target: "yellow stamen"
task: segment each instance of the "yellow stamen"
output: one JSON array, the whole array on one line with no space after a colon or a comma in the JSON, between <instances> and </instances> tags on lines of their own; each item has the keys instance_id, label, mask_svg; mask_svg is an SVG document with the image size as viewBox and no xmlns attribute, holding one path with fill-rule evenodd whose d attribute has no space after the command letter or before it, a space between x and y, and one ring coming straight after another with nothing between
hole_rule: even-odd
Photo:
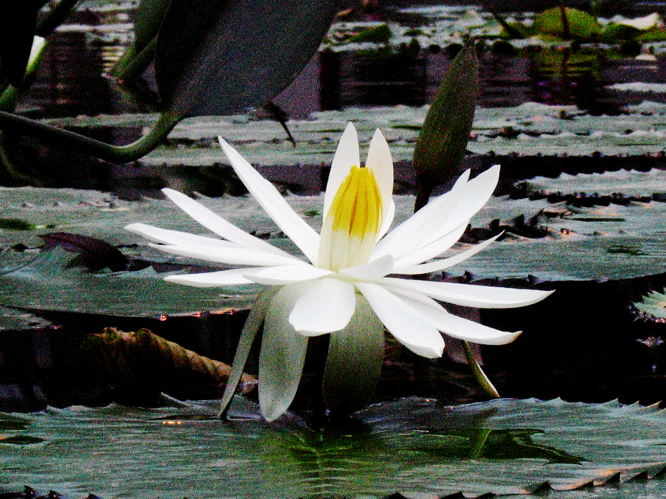
<instances>
[{"instance_id":1,"label":"yellow stamen","mask_svg":"<svg viewBox=\"0 0 666 499\"><path fill-rule=\"evenodd\" d=\"M374 173L371 169L353 166L349 174L339 188L333 200L323 226L321 234L320 253L320 266L335 271L364 264L368 262L375 244L382 218L382 207L381 196Z\"/></svg>"}]
</instances>

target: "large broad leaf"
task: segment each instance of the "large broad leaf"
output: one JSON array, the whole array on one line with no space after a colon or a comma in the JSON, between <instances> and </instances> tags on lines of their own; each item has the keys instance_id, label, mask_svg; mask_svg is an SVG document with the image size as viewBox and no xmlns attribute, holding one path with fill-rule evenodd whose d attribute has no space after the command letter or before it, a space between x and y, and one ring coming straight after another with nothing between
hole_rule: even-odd
<instances>
[{"instance_id":1,"label":"large broad leaf","mask_svg":"<svg viewBox=\"0 0 666 499\"><path fill-rule=\"evenodd\" d=\"M156 77L166 111L175 116L222 115L240 111L244 108L263 104L277 95L293 81L317 50L337 11L337 0L301 0L284 3L267 0L173 0L161 27L156 57Z\"/></svg>"},{"instance_id":2,"label":"large broad leaf","mask_svg":"<svg viewBox=\"0 0 666 499\"><path fill-rule=\"evenodd\" d=\"M51 324L47 321L34 315L18 309L13 309L0 306L0 332L13 331L24 331L35 328L43 328Z\"/></svg>"},{"instance_id":3,"label":"large broad leaf","mask_svg":"<svg viewBox=\"0 0 666 499\"><path fill-rule=\"evenodd\" d=\"M568 23L569 34L568 38L579 39L588 39L600 35L601 31L600 25L594 17L580 10L571 8L566 8L566 21L560 8L553 8L545 11L538 15L534 20L533 29L541 35L565 38Z\"/></svg>"},{"instance_id":4,"label":"large broad leaf","mask_svg":"<svg viewBox=\"0 0 666 499\"><path fill-rule=\"evenodd\" d=\"M18 87L23 80L30 54L36 27L38 9L44 4L41 0L12 0L3 2L0 12L0 65L4 71L6 78L12 86Z\"/></svg>"},{"instance_id":5,"label":"large broad leaf","mask_svg":"<svg viewBox=\"0 0 666 499\"><path fill-rule=\"evenodd\" d=\"M164 165L206 166L227 162L217 146L216 137L221 134L253 164L289 166L296 169L305 164L330 164L337 142L349 120L354 123L359 133L362 156L376 128L380 128L388 140L394 161L412 161L414 147L429 107L386 106L369 108L347 108L342 111L315 112L306 120L290 120L289 125L298 144L297 149L288 141L277 122L253 120L248 114L225 117L199 117L185 120L170 133L172 146L158 148L140 160L141 164L153 166L155 176L165 175ZM636 156L659 153L665 151L666 104L645 101L640 104L626 107L627 114L612 117L591 115L575 106L549 105L530 102L514 107L476 108L472 139L467 145L469 151L479 154L534 156L588 156L600 153L606 156ZM149 126L155 119L150 115L123 115L117 116L83 117L49 120L51 124L63 127L126 127ZM648 90L658 84L620 84Z\"/></svg>"},{"instance_id":6,"label":"large broad leaf","mask_svg":"<svg viewBox=\"0 0 666 499\"><path fill-rule=\"evenodd\" d=\"M545 199L514 199L504 196L492 198L472 221L476 240L483 240L499 233L500 228L485 230L495 220L508 232L505 240L496 242L474 257L450 269L451 274L460 275L469 270L477 278L501 278L534 276L545 281L574 280L623 279L666 272L666 203L657 202L585 207L568 206L564 201L554 204ZM131 222L143 222L166 228L210 235L208 231L167 201L123 202L105 194L91 191L29 189L0 189L0 218L21 220L42 227L29 230L6 230L0 233L0 247L7 249L20 245L31 247L42 246L41 234L57 231L73 232L101 239L116 245L138 245L122 249L127 256L163 263L201 263L194 260L177 259L148 247L145 241L122 228ZM268 238L271 243L298 254L296 249L251 197L202 198L200 202L238 226ZM555 179L535 178L535 185L547 192L556 192L568 183L569 192L589 192L590 196L615 192L626 175L619 172L589 177ZM322 196L292 196L286 199L302 217L318 231L321 226ZM636 184L628 190L637 196L652 195L655 186L660 174L656 172L626 174L627 183L630 178L644 178L643 188ZM414 196L396 196L396 225L412 215ZM528 220L534 217L543 230L532 234L509 229L516 226L515 219ZM25 263L32 255L6 250L4 257L16 265ZM554 187L547 187L550 179Z\"/></svg>"},{"instance_id":7,"label":"large broad leaf","mask_svg":"<svg viewBox=\"0 0 666 499\"><path fill-rule=\"evenodd\" d=\"M397 492L408 498L438 498L464 492L466 498L488 494L528 494L539 489L553 498L610 499L622 496L655 499L666 493L666 481L631 482L633 478L654 478L666 465L666 417L656 407L620 406L615 403L596 405L507 399L455 407L441 405L436 400L412 398L375 406L357 414L351 424L315 432L306 428L300 420L288 414L273 425L262 422L255 407L237 398L230 410L230 423L214 419L217 403L183 409L132 409L114 405L101 409L70 408L29 415L1 415L0 428L3 439L0 465L12 472L3 476L3 486L20 492L26 483L39 490L52 489L74 498L93 493L101 497L151 498L172 497L272 497L284 499L338 497L382 498Z\"/></svg>"},{"instance_id":8,"label":"large broad leaf","mask_svg":"<svg viewBox=\"0 0 666 499\"><path fill-rule=\"evenodd\" d=\"M148 45L157 35L164 17L171 1L172 0L142 0L136 11L136 16L134 22L135 40L134 44L138 52Z\"/></svg>"},{"instance_id":9,"label":"large broad leaf","mask_svg":"<svg viewBox=\"0 0 666 499\"><path fill-rule=\"evenodd\" d=\"M4 268L0 274L0 305L33 310L63 311L133 317L150 317L193 313L201 311L217 311L232 307L247 307L252 303L256 290L239 288L232 290L193 288L170 284L163 281L164 276L149 268L141 271L104 274L94 274L80 267L72 266L72 255L59 247L52 251L41 253L32 263L16 268Z\"/></svg>"}]
</instances>

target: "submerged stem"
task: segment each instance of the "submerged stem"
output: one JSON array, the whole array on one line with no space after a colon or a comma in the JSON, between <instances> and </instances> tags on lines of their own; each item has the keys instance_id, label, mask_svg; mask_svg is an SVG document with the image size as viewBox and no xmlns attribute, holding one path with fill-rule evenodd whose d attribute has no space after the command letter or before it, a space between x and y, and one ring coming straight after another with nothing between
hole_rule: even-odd
<instances>
[{"instance_id":1,"label":"submerged stem","mask_svg":"<svg viewBox=\"0 0 666 499\"><path fill-rule=\"evenodd\" d=\"M9 113L0 111L0 129L30 136L37 138L51 145L67 147L112 163L125 163L137 160L154 150L167 136L171 131L183 118L164 113L160 114L159 118L148 133L135 142L124 146L115 146L66 130L41 123L37 121Z\"/></svg>"}]
</instances>

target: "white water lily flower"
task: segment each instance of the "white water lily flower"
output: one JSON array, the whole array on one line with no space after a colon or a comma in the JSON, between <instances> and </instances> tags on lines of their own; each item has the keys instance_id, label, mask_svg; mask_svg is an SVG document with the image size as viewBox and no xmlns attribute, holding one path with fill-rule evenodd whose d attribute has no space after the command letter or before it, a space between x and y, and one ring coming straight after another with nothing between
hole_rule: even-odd
<instances>
[{"instance_id":1,"label":"white water lily flower","mask_svg":"<svg viewBox=\"0 0 666 499\"><path fill-rule=\"evenodd\" d=\"M183 194L165 188L163 192L187 214L223 239L218 239L162 229L142 224L132 224L125 228L157 243L154 247L169 253L242 267L222 271L166 277L170 282L203 287L242 285L256 283L268 286L268 291L260 295L254 309L260 311L249 319L256 329L265 317L259 369L259 399L263 414L271 421L288 409L300 379L308 337L330 333L332 342L339 334L340 342L358 341L348 336L350 326L358 335L358 315L368 324L378 323L383 347L382 324L401 343L416 354L429 358L441 357L445 344L441 333L476 343L497 345L512 342L519 333L503 332L451 314L438 302L481 308L508 308L529 305L544 299L549 292L412 279L390 276L428 274L446 269L467 259L493 242L494 238L447 258L437 258L456 243L466 229L469 220L490 198L500 177L498 165L470 180L468 170L457 181L451 191L433 200L410 218L388 233L396 209L392 198L393 166L388 144L378 129L373 136L365 166L361 166L356 129L350 123L342 136L333 161L324 199L322 228L320 235L296 214L273 185L265 179L235 150L220 137L220 144L235 171L253 196L279 227L301 250L307 262L241 230ZM253 334L249 341L240 346L234 364L245 362Z\"/></svg>"}]
</instances>

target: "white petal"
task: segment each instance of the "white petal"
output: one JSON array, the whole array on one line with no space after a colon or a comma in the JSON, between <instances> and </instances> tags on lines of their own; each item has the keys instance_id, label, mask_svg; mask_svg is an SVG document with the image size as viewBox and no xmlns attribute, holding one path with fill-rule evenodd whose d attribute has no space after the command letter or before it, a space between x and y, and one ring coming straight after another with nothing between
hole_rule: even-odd
<instances>
[{"instance_id":1,"label":"white petal","mask_svg":"<svg viewBox=\"0 0 666 499\"><path fill-rule=\"evenodd\" d=\"M396 261L396 266L416 265L436 257L451 248L463 235L467 227L467 222L457 228L453 231L437 240L417 249L411 251Z\"/></svg>"},{"instance_id":2,"label":"white petal","mask_svg":"<svg viewBox=\"0 0 666 499\"><path fill-rule=\"evenodd\" d=\"M234 149L220 137L218 137L221 146L233 168L250 193L279 227L299 248L303 253L313 264L317 264L319 245L319 234L311 227L293 210L275 187L269 181L265 179Z\"/></svg>"},{"instance_id":3,"label":"white petal","mask_svg":"<svg viewBox=\"0 0 666 499\"><path fill-rule=\"evenodd\" d=\"M256 269L248 268L242 268L240 269L233 269L213 272L209 272L193 274L178 274L165 277L165 281L197 287L214 287L253 284L245 275ZM262 266L256 270L263 269Z\"/></svg>"},{"instance_id":4,"label":"white petal","mask_svg":"<svg viewBox=\"0 0 666 499\"><path fill-rule=\"evenodd\" d=\"M361 266L353 267L340 270L339 274L348 278L361 281L371 281L383 277L392 272L393 268L393 259L391 255L387 255L385 256Z\"/></svg>"},{"instance_id":5,"label":"white petal","mask_svg":"<svg viewBox=\"0 0 666 499\"><path fill-rule=\"evenodd\" d=\"M383 215L383 219L377 235L377 241L381 240L385 235L390 228L393 222L395 215L396 208L395 203L392 196L387 206L387 212Z\"/></svg>"},{"instance_id":6,"label":"white petal","mask_svg":"<svg viewBox=\"0 0 666 499\"><path fill-rule=\"evenodd\" d=\"M348 282L333 278L323 278L311 282L296 303L289 316L289 321L298 332L307 336L311 336L338 331L347 326L356 308L356 299L354 286Z\"/></svg>"},{"instance_id":7,"label":"white petal","mask_svg":"<svg viewBox=\"0 0 666 499\"><path fill-rule=\"evenodd\" d=\"M356 166L360 167L360 158L358 136L355 127L349 122L338 144L334 158L331 167L324 197L324 203L322 217L325 220L333 200L338 190L348 175L352 166Z\"/></svg>"},{"instance_id":8,"label":"white petal","mask_svg":"<svg viewBox=\"0 0 666 499\"><path fill-rule=\"evenodd\" d=\"M444 270L460 263L476 254L494 242L501 234L498 235L457 254L448 258L434 261L418 265L405 265L403 266L395 265L392 273L399 274L405 274L410 275L431 273Z\"/></svg>"},{"instance_id":9,"label":"white petal","mask_svg":"<svg viewBox=\"0 0 666 499\"><path fill-rule=\"evenodd\" d=\"M426 244L436 232L441 232L442 227L448 227L448 222L464 193L464 189L469 175L468 169L459 178L449 192L433 200L389 233L377 244L374 255L379 256L386 254L391 254L397 259Z\"/></svg>"},{"instance_id":10,"label":"white petal","mask_svg":"<svg viewBox=\"0 0 666 499\"><path fill-rule=\"evenodd\" d=\"M400 257L408 255L430 244L450 235L454 231L466 226L470 218L476 214L485 204L491 196L499 179L499 165L495 165L468 182L466 181L467 171L457 181L452 190L429 203L405 222L388 234L377 246L375 256L388 253L393 254L397 262ZM436 256L443 250L433 253L432 249L427 252L429 257L421 259L411 259L410 264L420 263Z\"/></svg>"},{"instance_id":11,"label":"white petal","mask_svg":"<svg viewBox=\"0 0 666 499\"><path fill-rule=\"evenodd\" d=\"M240 244L244 246L280 254L285 253L280 250L272 246L268 243L247 233L219 216L196 201L181 193L170 189L163 189L162 192L182 210L199 223L218 235L230 241Z\"/></svg>"},{"instance_id":12,"label":"white petal","mask_svg":"<svg viewBox=\"0 0 666 499\"><path fill-rule=\"evenodd\" d=\"M417 291L432 298L457 305L481 308L515 308L530 305L538 302L550 295L553 291L542 291L455 283L392 278L379 278L378 282L389 289L396 288Z\"/></svg>"},{"instance_id":13,"label":"white petal","mask_svg":"<svg viewBox=\"0 0 666 499\"><path fill-rule=\"evenodd\" d=\"M355 285L361 292L384 325L395 338L413 352L426 358L436 358L441 356L444 348L444 341L438 330L418 312L407 304L401 299L380 285L372 283L359 283Z\"/></svg>"},{"instance_id":14,"label":"white petal","mask_svg":"<svg viewBox=\"0 0 666 499\"><path fill-rule=\"evenodd\" d=\"M300 264L294 265L275 266L266 268L254 269L250 272L245 274L246 278L255 283L267 285L282 285L321 278L334 273L332 271L315 267L304 262Z\"/></svg>"},{"instance_id":15,"label":"white petal","mask_svg":"<svg viewBox=\"0 0 666 499\"><path fill-rule=\"evenodd\" d=\"M129 231L140 235L154 242L166 244L187 244L209 246L229 248L227 247L241 247L239 244L224 240L183 232L165 229L160 228L141 223L135 223L126 226L125 229Z\"/></svg>"},{"instance_id":16,"label":"white petal","mask_svg":"<svg viewBox=\"0 0 666 499\"><path fill-rule=\"evenodd\" d=\"M157 245L152 243L149 245L164 252L187 257L202 259L208 261L236 265L264 266L285 265L290 265L301 262L296 258L289 255L283 255L271 253L261 250L238 247L223 248L211 247L204 247L196 245Z\"/></svg>"},{"instance_id":17,"label":"white petal","mask_svg":"<svg viewBox=\"0 0 666 499\"><path fill-rule=\"evenodd\" d=\"M468 222L488 201L492 195L499 181L500 165L494 165L471 180L465 185L463 195L459 202L458 207L452 215L448 223L451 227L457 227ZM438 234L433 236L433 240L442 236Z\"/></svg>"},{"instance_id":18,"label":"white petal","mask_svg":"<svg viewBox=\"0 0 666 499\"><path fill-rule=\"evenodd\" d=\"M471 342L490 345L501 345L509 343L518 338L520 331L515 333L500 331L452 314L446 311L443 307L433 300L431 305L427 305L421 302L404 298L413 308L417 310L435 327L440 331L452 337Z\"/></svg>"},{"instance_id":19,"label":"white petal","mask_svg":"<svg viewBox=\"0 0 666 499\"><path fill-rule=\"evenodd\" d=\"M380 238L390 226L393 220L394 208L390 207L393 202L394 172L393 163L388 143L379 129L376 129L370 144L366 163L366 167L374 173L376 179L382 202L382 211L383 217L380 229Z\"/></svg>"},{"instance_id":20,"label":"white petal","mask_svg":"<svg viewBox=\"0 0 666 499\"><path fill-rule=\"evenodd\" d=\"M272 300L266 311L259 361L259 383L258 390L259 402L262 413L267 421L274 421L287 410L295 395L301 378L307 347L308 338L296 332L287 320L289 312L304 290L302 283L282 287Z\"/></svg>"}]
</instances>

